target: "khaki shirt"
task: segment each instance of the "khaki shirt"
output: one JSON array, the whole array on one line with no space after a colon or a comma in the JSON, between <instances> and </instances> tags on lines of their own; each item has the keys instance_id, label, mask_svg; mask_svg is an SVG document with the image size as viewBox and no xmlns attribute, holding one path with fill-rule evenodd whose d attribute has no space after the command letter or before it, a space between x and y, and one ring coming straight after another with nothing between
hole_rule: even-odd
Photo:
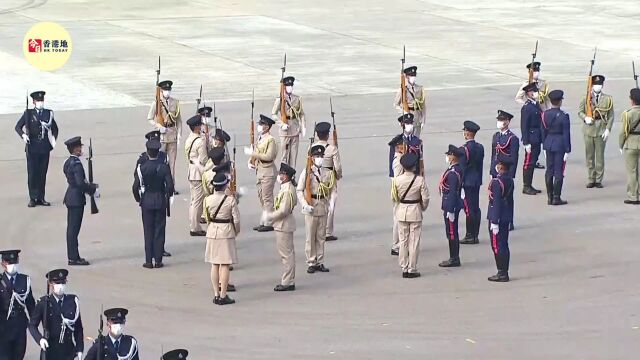
<instances>
[{"instance_id":1,"label":"khaki shirt","mask_svg":"<svg viewBox=\"0 0 640 360\"><path fill-rule=\"evenodd\" d=\"M314 165L312 165L311 187L312 195L319 195L320 199L314 196L311 204L307 204L305 197L306 173L306 166L302 171L299 178L297 189L297 193L298 201L303 205L310 205L314 207L312 216L326 216L328 213L328 201L331 191L335 184L331 171L323 168L319 169Z\"/></svg>"},{"instance_id":2,"label":"khaki shirt","mask_svg":"<svg viewBox=\"0 0 640 360\"><path fill-rule=\"evenodd\" d=\"M425 90L423 86L416 83L412 86L407 83L406 86L406 95L408 106L413 109L412 112L419 112L424 115L426 112L426 108L425 104L426 94ZM404 114L404 110L402 104L401 93L400 89L398 89L395 96L394 105L400 114Z\"/></svg>"},{"instance_id":3,"label":"khaki shirt","mask_svg":"<svg viewBox=\"0 0 640 360\"><path fill-rule=\"evenodd\" d=\"M274 202L274 212L269 215L269 217L273 222L273 226L275 230L283 232L294 232L296 229L296 223L293 214L293 210L297 204L296 189L290 181L281 185L280 190Z\"/></svg>"},{"instance_id":4,"label":"khaki shirt","mask_svg":"<svg viewBox=\"0 0 640 360\"><path fill-rule=\"evenodd\" d=\"M231 223L216 223L212 222L216 210L226 195L222 192L215 192L215 193L206 197L203 203L203 212L208 224L206 238L223 239L235 238L240 233L240 216L237 202L234 196L227 196L219 210L215 218L221 220L231 219Z\"/></svg>"},{"instance_id":5,"label":"khaki shirt","mask_svg":"<svg viewBox=\"0 0 640 360\"><path fill-rule=\"evenodd\" d=\"M166 122L165 126L167 130L166 134L161 134L161 142L166 143L177 142L182 135L182 121L179 100L169 97L169 99L161 100L164 105L162 108L162 113L164 116ZM149 123L156 129L159 129L163 126L156 120L156 101L154 100L151 105L147 118ZM174 127L166 126L170 124L174 124Z\"/></svg>"},{"instance_id":6,"label":"khaki shirt","mask_svg":"<svg viewBox=\"0 0 640 360\"><path fill-rule=\"evenodd\" d=\"M185 142L185 152L188 162L188 180L193 181L198 181L202 180L202 175L207 159L207 152L206 152L204 139L199 135L192 132L187 138Z\"/></svg>"},{"instance_id":7,"label":"khaki shirt","mask_svg":"<svg viewBox=\"0 0 640 360\"><path fill-rule=\"evenodd\" d=\"M551 104L548 98L549 86L548 82L542 79L536 81L539 92L538 102L540 107L543 112L551 108ZM524 105L527 100L526 93L522 89L530 83L526 80L519 88L517 92L515 97L515 101L519 104Z\"/></svg>"},{"instance_id":8,"label":"khaki shirt","mask_svg":"<svg viewBox=\"0 0 640 360\"><path fill-rule=\"evenodd\" d=\"M319 140L312 145L312 147L316 145L321 145L325 147L323 167L329 170L333 170L336 180L340 180L342 177L342 168L339 151L337 147L323 140Z\"/></svg>"},{"instance_id":9,"label":"khaki shirt","mask_svg":"<svg viewBox=\"0 0 640 360\"><path fill-rule=\"evenodd\" d=\"M279 115L280 113L280 97L276 98L272 111L272 119L276 121L276 123L279 127L279 137L298 137L303 128L306 128L306 123L304 111L302 106L302 102L300 97L294 94L289 95L285 95L285 107L288 118L288 123L289 129L285 131L281 129L283 123Z\"/></svg>"},{"instance_id":10,"label":"khaki shirt","mask_svg":"<svg viewBox=\"0 0 640 360\"><path fill-rule=\"evenodd\" d=\"M607 128L611 132L614 120L614 114L613 101L611 96L601 92L596 105L596 94L592 94L593 123L591 125L583 124L582 128L584 135L592 137L601 136ZM578 116L584 122L586 115L586 95L581 100L578 111Z\"/></svg>"},{"instance_id":11,"label":"khaki shirt","mask_svg":"<svg viewBox=\"0 0 640 360\"><path fill-rule=\"evenodd\" d=\"M395 205L394 209L396 220L408 222L418 222L423 220L423 213L427 208L429 204L429 191L426 185L423 177L418 175L408 191L409 186L415 175L408 171L394 178L391 189L392 199ZM401 199L405 192L408 192L404 199L406 201L420 200L420 203L411 204L401 203Z\"/></svg>"},{"instance_id":12,"label":"khaki shirt","mask_svg":"<svg viewBox=\"0 0 640 360\"><path fill-rule=\"evenodd\" d=\"M251 156L251 158L257 159L256 164L256 173L258 178L273 177L277 177L277 170L274 161L276 159L278 151L278 146L274 137L267 133L261 136L257 141L256 148Z\"/></svg>"},{"instance_id":13,"label":"khaki shirt","mask_svg":"<svg viewBox=\"0 0 640 360\"><path fill-rule=\"evenodd\" d=\"M395 177L396 177L404 173L404 167L401 166L400 159L403 154L401 153L396 152L395 151L394 156L392 163L392 168L394 176Z\"/></svg>"},{"instance_id":14,"label":"khaki shirt","mask_svg":"<svg viewBox=\"0 0 640 360\"><path fill-rule=\"evenodd\" d=\"M640 134L640 106L636 105L628 109L622 113L622 128L619 139L619 143L620 149L633 149L640 150L640 135L631 134L632 131Z\"/></svg>"}]
</instances>

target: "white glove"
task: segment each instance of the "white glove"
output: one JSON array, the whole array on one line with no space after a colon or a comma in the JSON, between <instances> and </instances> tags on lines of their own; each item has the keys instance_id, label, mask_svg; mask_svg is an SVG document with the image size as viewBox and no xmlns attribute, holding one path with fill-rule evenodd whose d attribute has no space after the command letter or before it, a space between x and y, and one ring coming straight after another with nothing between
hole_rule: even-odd
<instances>
[{"instance_id":1,"label":"white glove","mask_svg":"<svg viewBox=\"0 0 640 360\"><path fill-rule=\"evenodd\" d=\"M447 217L450 222L453 222L455 219L455 214L451 212L447 212Z\"/></svg>"},{"instance_id":2,"label":"white glove","mask_svg":"<svg viewBox=\"0 0 640 360\"><path fill-rule=\"evenodd\" d=\"M162 127L162 126L157 130L159 130L161 134L165 134L167 132L167 128L166 127Z\"/></svg>"},{"instance_id":3,"label":"white glove","mask_svg":"<svg viewBox=\"0 0 640 360\"><path fill-rule=\"evenodd\" d=\"M499 232L499 226L500 225L491 223L490 225L490 229L492 233L492 234L497 235Z\"/></svg>"},{"instance_id":4,"label":"white glove","mask_svg":"<svg viewBox=\"0 0 640 360\"><path fill-rule=\"evenodd\" d=\"M593 123L593 118L591 117L586 116L584 122L585 120L585 123L589 125Z\"/></svg>"},{"instance_id":5,"label":"white glove","mask_svg":"<svg viewBox=\"0 0 640 360\"><path fill-rule=\"evenodd\" d=\"M607 129L605 129L604 134L603 132L602 137L603 141L606 141L610 133L611 132Z\"/></svg>"},{"instance_id":6,"label":"white glove","mask_svg":"<svg viewBox=\"0 0 640 360\"><path fill-rule=\"evenodd\" d=\"M532 148L531 145L532 144L527 144L529 145L524 145L524 149L526 153L530 153Z\"/></svg>"},{"instance_id":7,"label":"white glove","mask_svg":"<svg viewBox=\"0 0 640 360\"><path fill-rule=\"evenodd\" d=\"M45 351L46 351L49 346L48 341L46 339L42 338L39 343L42 350Z\"/></svg>"},{"instance_id":8,"label":"white glove","mask_svg":"<svg viewBox=\"0 0 640 360\"><path fill-rule=\"evenodd\" d=\"M247 164L248 165L248 169L251 170L255 170L256 168L256 166L252 164L251 163L250 159Z\"/></svg>"},{"instance_id":9,"label":"white glove","mask_svg":"<svg viewBox=\"0 0 640 360\"><path fill-rule=\"evenodd\" d=\"M301 130L302 137L305 138L306 136L306 128L304 127L302 127Z\"/></svg>"},{"instance_id":10,"label":"white glove","mask_svg":"<svg viewBox=\"0 0 640 360\"><path fill-rule=\"evenodd\" d=\"M567 153L565 153L563 157L563 161L566 162L569 154Z\"/></svg>"},{"instance_id":11,"label":"white glove","mask_svg":"<svg viewBox=\"0 0 640 360\"><path fill-rule=\"evenodd\" d=\"M94 193L94 198L99 199L100 197L100 193L98 189L96 189L96 191Z\"/></svg>"},{"instance_id":12,"label":"white glove","mask_svg":"<svg viewBox=\"0 0 640 360\"><path fill-rule=\"evenodd\" d=\"M170 205L173 205L174 201L174 197L172 194L169 199Z\"/></svg>"},{"instance_id":13,"label":"white glove","mask_svg":"<svg viewBox=\"0 0 640 360\"><path fill-rule=\"evenodd\" d=\"M543 150L543 154L545 159L547 159L547 155L546 150Z\"/></svg>"},{"instance_id":14,"label":"white glove","mask_svg":"<svg viewBox=\"0 0 640 360\"><path fill-rule=\"evenodd\" d=\"M30 139L29 138L26 134L22 134L22 138L25 143L25 144L29 144L30 143Z\"/></svg>"},{"instance_id":15,"label":"white glove","mask_svg":"<svg viewBox=\"0 0 640 360\"><path fill-rule=\"evenodd\" d=\"M78 360L82 360L83 356L83 353L82 352L78 352L77 354L77 358Z\"/></svg>"},{"instance_id":16,"label":"white glove","mask_svg":"<svg viewBox=\"0 0 640 360\"><path fill-rule=\"evenodd\" d=\"M623 149L619 149L620 153L623 154Z\"/></svg>"},{"instance_id":17,"label":"white glove","mask_svg":"<svg viewBox=\"0 0 640 360\"><path fill-rule=\"evenodd\" d=\"M310 205L303 205L302 208L302 213L305 214L312 214L314 209L314 207Z\"/></svg>"},{"instance_id":18,"label":"white glove","mask_svg":"<svg viewBox=\"0 0 640 360\"><path fill-rule=\"evenodd\" d=\"M462 199L464 200L466 196L464 189L461 189L461 199Z\"/></svg>"},{"instance_id":19,"label":"white glove","mask_svg":"<svg viewBox=\"0 0 640 360\"><path fill-rule=\"evenodd\" d=\"M252 147L244 147L244 154L248 156L249 156L253 154L253 150Z\"/></svg>"},{"instance_id":20,"label":"white glove","mask_svg":"<svg viewBox=\"0 0 640 360\"><path fill-rule=\"evenodd\" d=\"M282 124L281 126L281 130L286 131L289 129L289 128L288 124Z\"/></svg>"}]
</instances>

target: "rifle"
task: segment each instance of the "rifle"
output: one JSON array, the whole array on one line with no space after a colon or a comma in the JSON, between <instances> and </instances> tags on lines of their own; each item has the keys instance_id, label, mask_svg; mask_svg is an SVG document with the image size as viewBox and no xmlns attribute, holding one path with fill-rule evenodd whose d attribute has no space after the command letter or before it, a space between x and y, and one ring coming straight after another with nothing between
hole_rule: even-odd
<instances>
[{"instance_id":1,"label":"rifle","mask_svg":"<svg viewBox=\"0 0 640 360\"><path fill-rule=\"evenodd\" d=\"M585 99L586 115L588 117L593 118L592 96L592 72L595 61L597 50L597 46L594 51L594 53L593 57L590 62L590 70L588 75L587 88L586 101Z\"/></svg>"},{"instance_id":2,"label":"rifle","mask_svg":"<svg viewBox=\"0 0 640 360\"><path fill-rule=\"evenodd\" d=\"M90 184L94 184L93 167L93 155L92 140L90 137L89 143L89 147L88 168L88 180ZM90 195L90 200L91 214L97 214L99 211L97 207L97 206L95 198L95 194L91 194L93 195Z\"/></svg>"},{"instance_id":3,"label":"rifle","mask_svg":"<svg viewBox=\"0 0 640 360\"><path fill-rule=\"evenodd\" d=\"M24 116L25 120L24 127L24 133L28 138L30 134L29 125L30 121L29 104L29 94L27 89L26 99L26 103ZM30 144L25 144L25 151L29 150L28 149L28 145Z\"/></svg>"},{"instance_id":4,"label":"rifle","mask_svg":"<svg viewBox=\"0 0 640 360\"><path fill-rule=\"evenodd\" d=\"M284 124L288 124L287 114L286 111L285 92L284 77L286 69L286 54L285 52L283 66L281 69L280 95L280 112L281 120Z\"/></svg>"},{"instance_id":5,"label":"rifle","mask_svg":"<svg viewBox=\"0 0 640 360\"><path fill-rule=\"evenodd\" d=\"M48 320L49 298L50 294L50 288L48 278L47 281L47 290L45 300L45 307L43 316L42 320L43 332L43 338L48 342L49 339ZM47 360L47 353L45 350L41 350L40 355L40 360Z\"/></svg>"},{"instance_id":6,"label":"rifle","mask_svg":"<svg viewBox=\"0 0 640 360\"><path fill-rule=\"evenodd\" d=\"M305 186L305 199L308 205L312 205L312 190L311 186L312 170L313 158L311 154L311 149L313 146L313 142L315 139L315 129L316 125L314 122L314 129L312 137L310 139L310 143L309 147L306 167Z\"/></svg>"},{"instance_id":7,"label":"rifle","mask_svg":"<svg viewBox=\"0 0 640 360\"><path fill-rule=\"evenodd\" d=\"M254 91L252 88L251 114L250 129L249 135L250 137L250 143L251 149L255 151L255 134L254 113ZM251 158L250 163L255 166L256 160L256 158ZM235 153L235 146L234 148L234 155Z\"/></svg>"},{"instance_id":8,"label":"rifle","mask_svg":"<svg viewBox=\"0 0 640 360\"><path fill-rule=\"evenodd\" d=\"M237 190L237 182L236 161L236 138L234 133L233 154L232 167L231 171L232 171L231 175L230 188L231 193L235 195Z\"/></svg>"},{"instance_id":9,"label":"rifle","mask_svg":"<svg viewBox=\"0 0 640 360\"><path fill-rule=\"evenodd\" d=\"M636 88L639 88L638 81L638 74L636 74L635 68L635 64L633 60L632 62L633 73L633 77L635 82Z\"/></svg>"},{"instance_id":10,"label":"rifle","mask_svg":"<svg viewBox=\"0 0 640 360\"><path fill-rule=\"evenodd\" d=\"M403 46L403 56L401 60L401 72L400 83L401 99L401 103L403 111L403 114L409 113L409 107L406 92L406 77L404 73L405 62L406 54L405 50L405 46Z\"/></svg>"},{"instance_id":11,"label":"rifle","mask_svg":"<svg viewBox=\"0 0 640 360\"><path fill-rule=\"evenodd\" d=\"M208 152L209 148L209 126L208 122L204 124L205 142L205 148ZM198 110L200 109L200 105L202 98L202 83L200 86L199 97L196 99L197 103L196 110L196 114L198 114Z\"/></svg>"},{"instance_id":12,"label":"rifle","mask_svg":"<svg viewBox=\"0 0 640 360\"><path fill-rule=\"evenodd\" d=\"M156 81L156 102L155 106L156 114L156 122L160 124L160 125L164 127L166 122L166 121L162 112L161 94L161 90L159 86L159 81L161 70L161 64L160 55L158 58L158 68L156 71L157 76Z\"/></svg>"},{"instance_id":13,"label":"rifle","mask_svg":"<svg viewBox=\"0 0 640 360\"><path fill-rule=\"evenodd\" d=\"M338 137L337 130L335 122L335 113L333 110L331 96L330 98L330 108L333 126L333 140L334 146L338 147Z\"/></svg>"},{"instance_id":14,"label":"rifle","mask_svg":"<svg viewBox=\"0 0 640 360\"><path fill-rule=\"evenodd\" d=\"M102 360L104 356L102 352L103 348L103 337L104 339L103 332L103 306L101 306L101 310L99 318L99 325L97 339L97 359Z\"/></svg>"},{"instance_id":15,"label":"rifle","mask_svg":"<svg viewBox=\"0 0 640 360\"><path fill-rule=\"evenodd\" d=\"M531 65L529 69L528 76L528 83L532 83L533 81L533 75L534 69L533 71L534 66L533 65L535 61L537 55L538 45L538 41L536 41L535 50L534 48L534 53L532 53L532 58Z\"/></svg>"}]
</instances>

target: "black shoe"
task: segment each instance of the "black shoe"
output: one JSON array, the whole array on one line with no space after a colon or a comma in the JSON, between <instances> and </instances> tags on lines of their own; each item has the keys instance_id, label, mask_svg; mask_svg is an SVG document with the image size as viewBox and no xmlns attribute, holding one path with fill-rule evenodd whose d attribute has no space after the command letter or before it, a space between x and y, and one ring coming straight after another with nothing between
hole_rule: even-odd
<instances>
[{"instance_id":1,"label":"black shoe","mask_svg":"<svg viewBox=\"0 0 640 360\"><path fill-rule=\"evenodd\" d=\"M219 305L220 296L219 298L219 296L215 296L213 300L213 303L217 305Z\"/></svg>"},{"instance_id":2,"label":"black shoe","mask_svg":"<svg viewBox=\"0 0 640 360\"><path fill-rule=\"evenodd\" d=\"M231 271L235 270L234 269L234 268L231 264L229 267L230 272Z\"/></svg>"},{"instance_id":3,"label":"black shoe","mask_svg":"<svg viewBox=\"0 0 640 360\"><path fill-rule=\"evenodd\" d=\"M72 260L68 260L68 265L71 266L86 266L91 264L86 260L83 258L78 258L80 259Z\"/></svg>"},{"instance_id":4,"label":"black shoe","mask_svg":"<svg viewBox=\"0 0 640 360\"><path fill-rule=\"evenodd\" d=\"M545 166L539 163L536 163L535 166L536 169L545 169Z\"/></svg>"},{"instance_id":5,"label":"black shoe","mask_svg":"<svg viewBox=\"0 0 640 360\"><path fill-rule=\"evenodd\" d=\"M221 305L234 304L235 302L235 300L230 298L229 297L228 295L223 298L219 298L217 305Z\"/></svg>"},{"instance_id":6,"label":"black shoe","mask_svg":"<svg viewBox=\"0 0 640 360\"><path fill-rule=\"evenodd\" d=\"M537 195L538 193L534 188L529 186L524 186L526 187L523 187L522 193L528 195Z\"/></svg>"},{"instance_id":7,"label":"black shoe","mask_svg":"<svg viewBox=\"0 0 640 360\"><path fill-rule=\"evenodd\" d=\"M259 225L255 226L252 228L254 231L258 231L263 225Z\"/></svg>"},{"instance_id":8,"label":"black shoe","mask_svg":"<svg viewBox=\"0 0 640 360\"><path fill-rule=\"evenodd\" d=\"M474 237L470 239L464 239L460 240L460 244L479 244L479 240L478 237Z\"/></svg>"},{"instance_id":9,"label":"black shoe","mask_svg":"<svg viewBox=\"0 0 640 360\"><path fill-rule=\"evenodd\" d=\"M205 224L207 223L205 218L200 218L199 221L200 224Z\"/></svg>"},{"instance_id":10,"label":"black shoe","mask_svg":"<svg viewBox=\"0 0 640 360\"><path fill-rule=\"evenodd\" d=\"M176 189L174 192L174 195L179 195L179 193Z\"/></svg>"},{"instance_id":11,"label":"black shoe","mask_svg":"<svg viewBox=\"0 0 640 360\"><path fill-rule=\"evenodd\" d=\"M515 227L513 223L510 223L509 225L509 229L510 231L514 231L515 229Z\"/></svg>"},{"instance_id":12,"label":"black shoe","mask_svg":"<svg viewBox=\"0 0 640 360\"><path fill-rule=\"evenodd\" d=\"M593 182L591 182L587 184L586 187L587 188L593 188L597 185L594 185L597 183Z\"/></svg>"},{"instance_id":13,"label":"black shoe","mask_svg":"<svg viewBox=\"0 0 640 360\"><path fill-rule=\"evenodd\" d=\"M439 264L440 267L460 267L461 265L459 258L457 259L449 259L444 261Z\"/></svg>"},{"instance_id":14,"label":"black shoe","mask_svg":"<svg viewBox=\"0 0 640 360\"><path fill-rule=\"evenodd\" d=\"M154 267L152 263L144 263L142 266L145 268L149 269L153 269L153 267Z\"/></svg>"},{"instance_id":15,"label":"black shoe","mask_svg":"<svg viewBox=\"0 0 640 360\"><path fill-rule=\"evenodd\" d=\"M31 208L35 207L36 206L36 202L34 200L30 200L28 204L28 207Z\"/></svg>"},{"instance_id":16,"label":"black shoe","mask_svg":"<svg viewBox=\"0 0 640 360\"><path fill-rule=\"evenodd\" d=\"M273 226L269 226L263 225L256 230L259 232L267 232L274 231L274 230Z\"/></svg>"},{"instance_id":17,"label":"black shoe","mask_svg":"<svg viewBox=\"0 0 640 360\"><path fill-rule=\"evenodd\" d=\"M170 257L172 256L171 253L170 253L165 250L163 250L163 257Z\"/></svg>"},{"instance_id":18,"label":"black shoe","mask_svg":"<svg viewBox=\"0 0 640 360\"><path fill-rule=\"evenodd\" d=\"M316 272L316 266L314 265L307 267L307 273L312 274Z\"/></svg>"},{"instance_id":19,"label":"black shoe","mask_svg":"<svg viewBox=\"0 0 640 360\"><path fill-rule=\"evenodd\" d=\"M542 191L533 187L532 185L531 187L535 192L539 194L540 193L542 193Z\"/></svg>"},{"instance_id":20,"label":"black shoe","mask_svg":"<svg viewBox=\"0 0 640 360\"><path fill-rule=\"evenodd\" d=\"M560 205L564 205L568 204L568 202L564 200L561 199L560 196L554 195L552 203L552 205L556 206Z\"/></svg>"},{"instance_id":21,"label":"black shoe","mask_svg":"<svg viewBox=\"0 0 640 360\"><path fill-rule=\"evenodd\" d=\"M625 205L626 204L639 205L640 203L640 201L628 200L624 200Z\"/></svg>"},{"instance_id":22,"label":"black shoe","mask_svg":"<svg viewBox=\"0 0 640 360\"><path fill-rule=\"evenodd\" d=\"M332 236L327 236L325 239L325 241L335 241L339 239L335 236L331 235Z\"/></svg>"},{"instance_id":23,"label":"black shoe","mask_svg":"<svg viewBox=\"0 0 640 360\"><path fill-rule=\"evenodd\" d=\"M236 292L236 287L232 284L228 284L227 287L227 292ZM221 286L220 284L218 290L221 291Z\"/></svg>"},{"instance_id":24,"label":"black shoe","mask_svg":"<svg viewBox=\"0 0 640 360\"><path fill-rule=\"evenodd\" d=\"M285 291L294 291L295 289L295 284L289 285L282 285L280 284L275 286L274 291L278 292Z\"/></svg>"},{"instance_id":25,"label":"black shoe","mask_svg":"<svg viewBox=\"0 0 640 360\"><path fill-rule=\"evenodd\" d=\"M51 204L45 200L43 199L36 201L37 205L46 206L51 206Z\"/></svg>"},{"instance_id":26,"label":"black shoe","mask_svg":"<svg viewBox=\"0 0 640 360\"><path fill-rule=\"evenodd\" d=\"M156 262L154 266L156 268L161 268L165 265L161 262Z\"/></svg>"},{"instance_id":27,"label":"black shoe","mask_svg":"<svg viewBox=\"0 0 640 360\"><path fill-rule=\"evenodd\" d=\"M486 280L493 282L507 282L509 281L509 277L508 274L498 273L497 274L490 277Z\"/></svg>"},{"instance_id":28,"label":"black shoe","mask_svg":"<svg viewBox=\"0 0 640 360\"><path fill-rule=\"evenodd\" d=\"M322 272L326 272L324 273L331 271L327 268L325 268L323 264L319 264L321 265L316 265L316 271Z\"/></svg>"},{"instance_id":29,"label":"black shoe","mask_svg":"<svg viewBox=\"0 0 640 360\"><path fill-rule=\"evenodd\" d=\"M391 255L394 256L399 256L399 250L397 250L391 249Z\"/></svg>"},{"instance_id":30,"label":"black shoe","mask_svg":"<svg viewBox=\"0 0 640 360\"><path fill-rule=\"evenodd\" d=\"M414 273L408 272L404 272L402 276L404 278L416 278L421 276L419 272L412 272Z\"/></svg>"},{"instance_id":31,"label":"black shoe","mask_svg":"<svg viewBox=\"0 0 640 360\"><path fill-rule=\"evenodd\" d=\"M201 230L199 231L190 231L190 236L206 236L206 231Z\"/></svg>"},{"instance_id":32,"label":"black shoe","mask_svg":"<svg viewBox=\"0 0 640 360\"><path fill-rule=\"evenodd\" d=\"M599 188L603 188L603 187L602 183L596 182L594 185L595 187L601 189Z\"/></svg>"}]
</instances>

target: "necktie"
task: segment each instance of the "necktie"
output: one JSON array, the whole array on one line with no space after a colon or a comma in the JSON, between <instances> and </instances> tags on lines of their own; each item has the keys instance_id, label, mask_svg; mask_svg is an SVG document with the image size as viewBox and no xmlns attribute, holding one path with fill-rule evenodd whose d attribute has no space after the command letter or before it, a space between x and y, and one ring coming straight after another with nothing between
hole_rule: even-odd
<instances>
[{"instance_id":1,"label":"necktie","mask_svg":"<svg viewBox=\"0 0 640 360\"><path fill-rule=\"evenodd\" d=\"M595 103L597 104L599 100L599 95L600 94L596 95L596 98Z\"/></svg>"},{"instance_id":2,"label":"necktie","mask_svg":"<svg viewBox=\"0 0 640 360\"><path fill-rule=\"evenodd\" d=\"M12 278L11 276L11 282L14 287L15 287L15 279L16 279L14 275Z\"/></svg>"},{"instance_id":3,"label":"necktie","mask_svg":"<svg viewBox=\"0 0 640 360\"><path fill-rule=\"evenodd\" d=\"M120 340L116 340L115 345L114 343L114 347L115 349L117 354L119 352Z\"/></svg>"}]
</instances>

